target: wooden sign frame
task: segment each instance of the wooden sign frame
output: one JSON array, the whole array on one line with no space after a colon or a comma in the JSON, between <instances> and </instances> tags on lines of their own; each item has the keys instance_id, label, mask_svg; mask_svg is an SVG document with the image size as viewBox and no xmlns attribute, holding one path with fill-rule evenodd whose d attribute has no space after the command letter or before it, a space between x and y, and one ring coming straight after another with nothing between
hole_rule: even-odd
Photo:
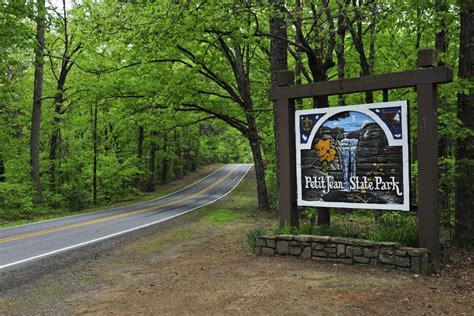
<instances>
[{"instance_id":1,"label":"wooden sign frame","mask_svg":"<svg viewBox=\"0 0 474 316\"><path fill-rule=\"evenodd\" d=\"M433 262L439 262L440 255L438 189L438 139L437 116L437 84L453 82L453 70L445 66L437 66L436 56L437 52L433 49L423 49L418 51L417 66L423 68L414 70L387 74L367 76L356 78L294 85L294 73L290 71L281 71L278 75L278 86L270 89L269 98L276 106L278 113L278 136L279 186L278 190L280 225L298 226L298 219L296 199L296 156L295 133L295 99L310 98L321 96L341 95L353 93L414 87L417 93L418 127L417 139L418 181L418 208L417 212L419 228L419 245L429 249Z\"/></svg>"}]
</instances>

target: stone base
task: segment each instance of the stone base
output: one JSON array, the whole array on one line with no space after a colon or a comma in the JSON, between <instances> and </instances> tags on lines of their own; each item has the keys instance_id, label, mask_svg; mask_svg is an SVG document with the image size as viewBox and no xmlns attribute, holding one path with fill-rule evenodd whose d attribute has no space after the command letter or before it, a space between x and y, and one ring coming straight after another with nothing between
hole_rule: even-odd
<instances>
[{"instance_id":1,"label":"stone base","mask_svg":"<svg viewBox=\"0 0 474 316\"><path fill-rule=\"evenodd\" d=\"M257 256L288 256L335 263L381 266L414 273L426 275L430 274L434 272L434 266L430 259L429 251L424 248L401 247L399 243L391 242L379 242L357 239L337 237L304 235L278 235L276 236L263 236L258 238L256 252Z\"/></svg>"}]
</instances>

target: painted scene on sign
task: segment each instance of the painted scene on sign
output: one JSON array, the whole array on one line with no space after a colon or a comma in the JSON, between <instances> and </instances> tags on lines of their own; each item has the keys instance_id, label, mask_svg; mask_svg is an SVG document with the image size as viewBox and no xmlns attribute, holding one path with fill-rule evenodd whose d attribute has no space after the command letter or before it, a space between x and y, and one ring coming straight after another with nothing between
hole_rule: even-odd
<instances>
[{"instance_id":1,"label":"painted scene on sign","mask_svg":"<svg viewBox=\"0 0 474 316\"><path fill-rule=\"evenodd\" d=\"M301 179L302 199L306 201L339 202L374 204L403 204L404 200L403 183L403 146L390 146L386 133L390 133L392 138L396 140L402 138L401 119L401 112L399 107L372 110L373 116L379 118L378 123L371 117L364 113L356 111L346 111L340 112L330 117L319 126L312 140L310 149L301 150ZM303 142L306 138L310 141L308 133L317 120L322 116L300 116L300 128ZM385 126L385 130L380 126L381 120Z\"/></svg>"}]
</instances>

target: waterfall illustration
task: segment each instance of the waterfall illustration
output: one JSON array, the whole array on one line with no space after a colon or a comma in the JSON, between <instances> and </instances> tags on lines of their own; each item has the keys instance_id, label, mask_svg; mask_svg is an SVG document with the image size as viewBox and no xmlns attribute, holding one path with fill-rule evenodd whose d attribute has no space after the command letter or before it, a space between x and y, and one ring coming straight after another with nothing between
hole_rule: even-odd
<instances>
[{"instance_id":1,"label":"waterfall illustration","mask_svg":"<svg viewBox=\"0 0 474 316\"><path fill-rule=\"evenodd\" d=\"M349 179L356 176L356 161L357 163L356 152L358 143L358 139L352 139L344 138L340 143L340 147L343 163L343 172L344 178L343 183L344 187L344 191L350 191Z\"/></svg>"}]
</instances>

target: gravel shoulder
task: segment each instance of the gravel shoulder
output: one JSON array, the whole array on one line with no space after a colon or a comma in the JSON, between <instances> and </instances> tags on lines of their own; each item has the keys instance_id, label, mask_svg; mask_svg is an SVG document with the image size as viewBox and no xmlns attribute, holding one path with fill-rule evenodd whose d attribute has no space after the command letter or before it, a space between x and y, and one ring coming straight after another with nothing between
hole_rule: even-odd
<instances>
[{"instance_id":1,"label":"gravel shoulder","mask_svg":"<svg viewBox=\"0 0 474 316\"><path fill-rule=\"evenodd\" d=\"M272 216L254 213L255 178L251 173L239 187L225 198L209 206L145 231L133 238L102 249L95 254L73 261L21 285L16 286L0 294L0 314L148 314L294 314L298 315L315 314L409 314L414 315L425 314L474 315L474 263L474 252L465 252L461 261L460 251L453 250L450 264L438 275L424 277L376 268L330 264L279 257L271 258L259 257L249 254L243 243L244 234L252 228L261 227L269 228L276 222Z\"/></svg>"}]
</instances>

